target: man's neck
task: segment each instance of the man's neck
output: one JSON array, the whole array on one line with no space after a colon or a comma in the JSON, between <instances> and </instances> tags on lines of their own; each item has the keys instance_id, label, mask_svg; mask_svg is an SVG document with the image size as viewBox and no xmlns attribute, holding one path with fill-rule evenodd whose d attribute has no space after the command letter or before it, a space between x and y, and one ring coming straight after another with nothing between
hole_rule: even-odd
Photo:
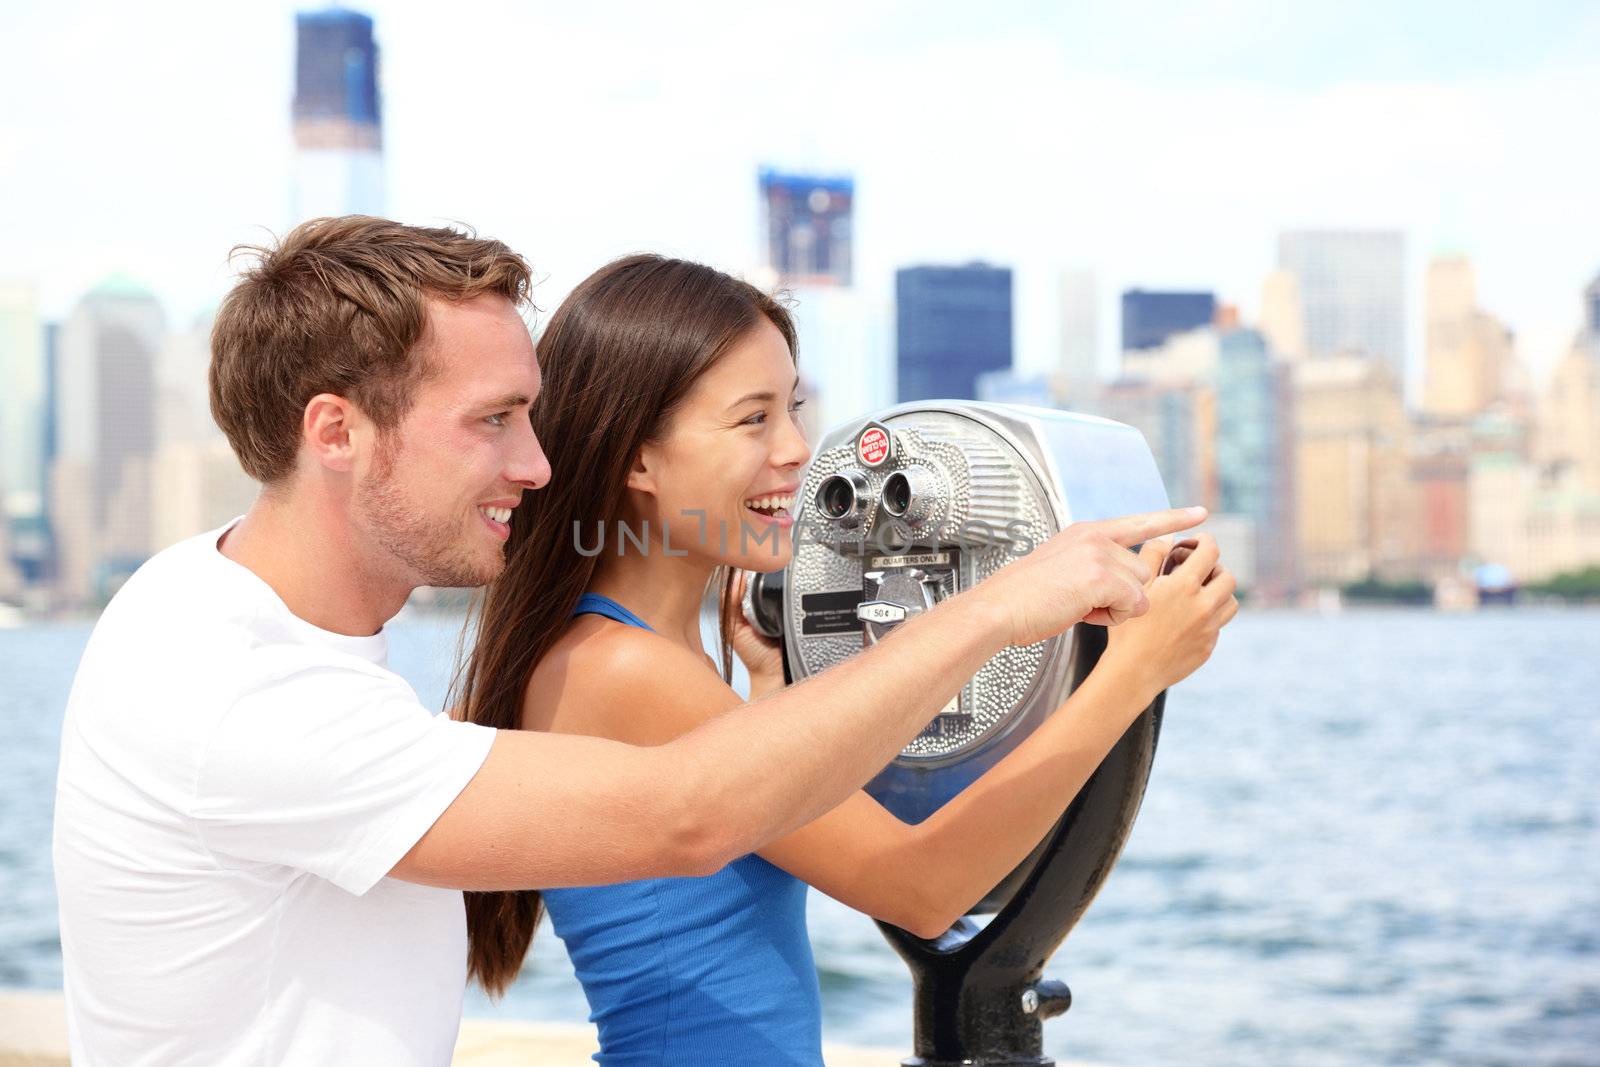
<instances>
[{"instance_id":1,"label":"man's neck","mask_svg":"<svg viewBox=\"0 0 1600 1067\"><path fill-rule=\"evenodd\" d=\"M700 607L714 566L693 556L666 556L656 544L647 555L631 551L623 556L603 556L590 589L617 601L642 618L657 632L697 653L703 652L700 625Z\"/></svg>"},{"instance_id":2,"label":"man's neck","mask_svg":"<svg viewBox=\"0 0 1600 1067\"><path fill-rule=\"evenodd\" d=\"M255 574L273 589L295 616L326 631L353 636L373 636L402 608L413 588L362 551L359 539L344 517L311 504L262 494L242 520L228 531L218 547L222 554Z\"/></svg>"}]
</instances>

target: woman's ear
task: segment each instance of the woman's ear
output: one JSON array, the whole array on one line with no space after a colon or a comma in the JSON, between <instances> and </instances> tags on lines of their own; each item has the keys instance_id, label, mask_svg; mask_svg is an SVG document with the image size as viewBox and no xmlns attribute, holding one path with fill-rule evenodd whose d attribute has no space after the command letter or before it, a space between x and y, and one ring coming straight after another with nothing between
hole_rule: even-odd
<instances>
[{"instance_id":1,"label":"woman's ear","mask_svg":"<svg viewBox=\"0 0 1600 1067\"><path fill-rule=\"evenodd\" d=\"M650 446L645 445L635 456L628 473L626 484L627 488L652 495L656 494L658 489L655 473L655 457Z\"/></svg>"}]
</instances>

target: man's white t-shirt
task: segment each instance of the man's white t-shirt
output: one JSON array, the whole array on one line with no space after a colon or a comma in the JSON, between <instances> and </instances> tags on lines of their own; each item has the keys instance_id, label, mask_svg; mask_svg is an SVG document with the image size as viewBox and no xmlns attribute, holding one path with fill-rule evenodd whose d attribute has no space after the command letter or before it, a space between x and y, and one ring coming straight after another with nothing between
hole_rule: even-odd
<instances>
[{"instance_id":1,"label":"man's white t-shirt","mask_svg":"<svg viewBox=\"0 0 1600 1067\"><path fill-rule=\"evenodd\" d=\"M221 529L180 543L146 562L114 597L94 629L75 679L65 718L55 811L54 851L73 1065L448 1065L458 1030L467 967L463 895L385 877L478 772L495 731L428 713L408 684L385 667L386 638L330 634L294 616L266 583L217 551Z\"/></svg>"}]
</instances>

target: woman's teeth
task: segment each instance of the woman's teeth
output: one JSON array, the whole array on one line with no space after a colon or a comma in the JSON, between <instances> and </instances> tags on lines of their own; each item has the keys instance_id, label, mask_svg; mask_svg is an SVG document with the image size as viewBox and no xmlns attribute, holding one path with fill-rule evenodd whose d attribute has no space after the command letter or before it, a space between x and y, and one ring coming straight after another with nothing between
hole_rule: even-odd
<instances>
[{"instance_id":1,"label":"woman's teeth","mask_svg":"<svg viewBox=\"0 0 1600 1067\"><path fill-rule=\"evenodd\" d=\"M491 519L497 522L504 524L509 522L513 509L508 507L482 507L479 509Z\"/></svg>"},{"instance_id":2,"label":"woman's teeth","mask_svg":"<svg viewBox=\"0 0 1600 1067\"><path fill-rule=\"evenodd\" d=\"M792 506L794 498L790 496L768 496L748 499L744 502L745 506L753 510L773 513L789 510Z\"/></svg>"}]
</instances>

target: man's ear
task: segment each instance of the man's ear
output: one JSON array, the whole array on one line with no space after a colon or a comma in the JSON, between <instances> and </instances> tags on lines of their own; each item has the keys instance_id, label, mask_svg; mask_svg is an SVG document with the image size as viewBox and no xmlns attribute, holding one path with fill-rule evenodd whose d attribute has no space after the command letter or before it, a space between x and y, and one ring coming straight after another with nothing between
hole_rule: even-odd
<instances>
[{"instance_id":1,"label":"man's ear","mask_svg":"<svg viewBox=\"0 0 1600 1067\"><path fill-rule=\"evenodd\" d=\"M356 450L356 439L361 433L359 425L362 421L357 410L349 400L334 394L322 393L311 398L304 409L302 423L302 443L317 463L327 469L347 473L353 469Z\"/></svg>"}]
</instances>

